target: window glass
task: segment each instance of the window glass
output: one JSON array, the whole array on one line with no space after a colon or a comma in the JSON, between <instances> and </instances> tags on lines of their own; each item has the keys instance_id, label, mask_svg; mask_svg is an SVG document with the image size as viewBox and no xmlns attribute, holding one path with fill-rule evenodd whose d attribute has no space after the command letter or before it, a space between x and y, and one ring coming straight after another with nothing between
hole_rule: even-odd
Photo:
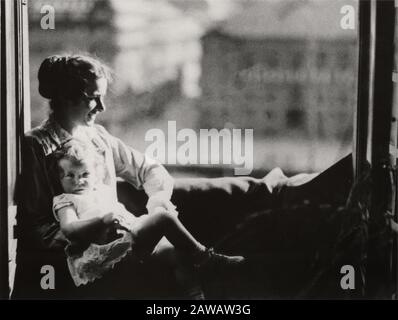
<instances>
[{"instance_id":1,"label":"window glass","mask_svg":"<svg viewBox=\"0 0 398 320\"><path fill-rule=\"evenodd\" d=\"M32 125L37 125L47 117L49 103L38 94L37 72L41 61L48 55L65 52L87 52L104 60L114 70L114 81L109 87L106 99L108 110L97 118L110 132L144 153L152 142L145 138L150 129L158 128L165 134L166 153L173 152L169 145L174 144L178 147L187 141L171 141L182 129L194 130L198 142L209 137L200 135L203 130L218 129L211 134L224 143L220 130L224 128L229 132L231 140L240 135L230 146L231 153L235 152L234 143L253 146L244 157L253 163L247 174L261 176L276 165L291 173L323 170L351 151L353 109L356 103L357 37L357 1L353 0L227 0L199 0L195 1L173 0L134 1L128 0L36 0L30 2L30 46ZM220 166L224 175L234 175L233 169L242 165L238 163L201 163L199 155L197 160L189 164L192 175L207 175L209 166ZM168 166L175 176L180 173L178 163ZM158 159L168 165L168 154L163 154ZM252 141L248 130L253 130ZM349 11L340 9L348 5Z\"/></svg>"}]
</instances>

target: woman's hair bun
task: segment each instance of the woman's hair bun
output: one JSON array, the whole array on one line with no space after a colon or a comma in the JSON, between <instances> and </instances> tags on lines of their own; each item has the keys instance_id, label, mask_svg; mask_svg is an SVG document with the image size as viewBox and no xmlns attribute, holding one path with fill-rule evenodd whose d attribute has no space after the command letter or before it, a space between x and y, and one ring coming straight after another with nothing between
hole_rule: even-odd
<instances>
[{"instance_id":1,"label":"woman's hair bun","mask_svg":"<svg viewBox=\"0 0 398 320\"><path fill-rule=\"evenodd\" d=\"M39 93L45 98L49 99L53 99L57 95L58 87L58 82L59 78L64 72L67 60L66 56L53 55L53 56L48 57L44 60L40 66L38 73L39 87Z\"/></svg>"},{"instance_id":2,"label":"woman's hair bun","mask_svg":"<svg viewBox=\"0 0 398 320\"><path fill-rule=\"evenodd\" d=\"M55 55L45 58L38 71L39 89L40 95L52 101L62 98L71 99L71 100L79 98L86 89L89 82L100 78L111 79L109 69L106 65L99 60L86 55L78 54L64 54L60 55Z\"/></svg>"}]
</instances>

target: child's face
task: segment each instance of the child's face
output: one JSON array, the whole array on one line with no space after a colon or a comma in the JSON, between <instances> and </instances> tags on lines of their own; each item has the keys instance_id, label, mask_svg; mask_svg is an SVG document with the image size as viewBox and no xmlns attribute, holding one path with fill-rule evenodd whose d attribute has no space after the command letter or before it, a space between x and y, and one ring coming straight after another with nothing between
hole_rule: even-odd
<instances>
[{"instance_id":1,"label":"child's face","mask_svg":"<svg viewBox=\"0 0 398 320\"><path fill-rule=\"evenodd\" d=\"M61 184L65 193L82 194L92 191L96 182L96 177L94 165L88 163L76 164L67 159L60 159L59 164L61 171Z\"/></svg>"}]
</instances>

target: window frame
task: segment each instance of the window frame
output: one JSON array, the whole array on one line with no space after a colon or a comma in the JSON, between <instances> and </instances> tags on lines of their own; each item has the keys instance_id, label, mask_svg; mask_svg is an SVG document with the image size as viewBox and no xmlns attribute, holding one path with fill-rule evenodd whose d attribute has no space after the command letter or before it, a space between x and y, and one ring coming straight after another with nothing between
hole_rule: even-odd
<instances>
[{"instance_id":1,"label":"window frame","mask_svg":"<svg viewBox=\"0 0 398 320\"><path fill-rule=\"evenodd\" d=\"M15 197L16 181L21 169L21 140L25 131L30 128L30 101L29 78L28 23L27 0L17 0L13 1L0 1L1 38L0 63L1 84L0 95L1 104L0 137L1 142L0 151L0 278L0 299L8 299L11 295L15 270L16 242L14 235L14 228L16 224L16 206Z\"/></svg>"}]
</instances>

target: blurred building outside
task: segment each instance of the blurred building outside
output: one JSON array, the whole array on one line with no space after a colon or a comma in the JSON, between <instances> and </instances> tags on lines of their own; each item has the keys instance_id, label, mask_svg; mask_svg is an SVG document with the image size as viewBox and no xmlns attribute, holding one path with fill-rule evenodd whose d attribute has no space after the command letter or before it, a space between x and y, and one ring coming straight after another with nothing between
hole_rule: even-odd
<instances>
[{"instance_id":1,"label":"blurred building outside","mask_svg":"<svg viewBox=\"0 0 398 320\"><path fill-rule=\"evenodd\" d=\"M357 8L356 1L320 0L258 0L188 0L133 0L37 0L29 2L32 125L36 125L46 118L48 104L37 92L37 70L42 60L49 55L64 52L88 52L102 58L114 71L114 80L110 87L107 99L108 111L98 118L111 133L143 152L148 145L144 138L148 129L159 128L167 132L167 121L176 121L178 128L243 128L254 128L254 166L262 172L278 166L290 172L322 170L350 152L352 135L352 110L356 102L357 30L343 30L340 25L342 6L348 3ZM42 5L52 5L55 10L55 30L43 30L40 26ZM217 174L229 174L221 165Z\"/></svg>"},{"instance_id":2,"label":"blurred building outside","mask_svg":"<svg viewBox=\"0 0 398 320\"><path fill-rule=\"evenodd\" d=\"M226 125L239 128L253 128L257 138L256 145L266 154L270 149L289 158L290 145L298 144L305 148L304 162L318 168L330 161L319 155L329 156L339 148L347 150L352 138L353 107L356 102L357 30L341 28L341 6L349 4L356 8L356 1L296 1L255 1L235 15L208 31L203 38L203 47L200 108L201 112L201 126L221 128ZM302 162L293 156L289 160ZM292 162L286 167L295 166ZM290 155L297 154L297 150Z\"/></svg>"}]
</instances>

